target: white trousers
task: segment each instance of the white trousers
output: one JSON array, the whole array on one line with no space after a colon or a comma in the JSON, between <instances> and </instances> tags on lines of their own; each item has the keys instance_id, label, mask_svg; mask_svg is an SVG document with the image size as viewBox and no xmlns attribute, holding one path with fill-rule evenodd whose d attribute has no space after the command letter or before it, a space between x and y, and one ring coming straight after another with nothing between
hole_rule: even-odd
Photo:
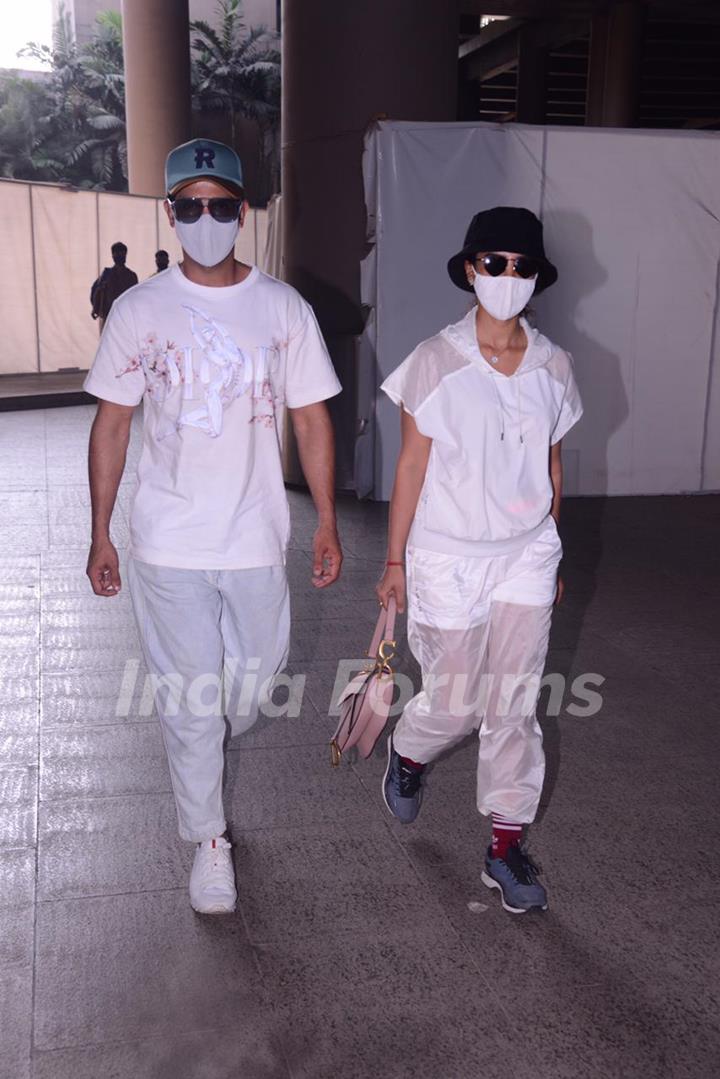
<instances>
[{"instance_id":1,"label":"white trousers","mask_svg":"<svg viewBox=\"0 0 720 1079\"><path fill-rule=\"evenodd\" d=\"M558 567L563 549L552 517L545 529L520 551L506 556L457 557L409 547L407 553L408 641L422 671L422 689L406 706L393 734L396 752L417 762L427 764L474 729L480 728L476 803L481 814L499 813L510 820L526 823L534 820L544 779L544 757L541 731L536 718L537 695L545 664Z\"/></svg>"},{"instance_id":2,"label":"white trousers","mask_svg":"<svg viewBox=\"0 0 720 1079\"><path fill-rule=\"evenodd\" d=\"M155 702L166 747L181 837L195 843L221 835L226 827L222 798L226 717L234 735L253 725L272 677L284 667L288 655L290 619L289 593L285 567L275 566L252 569L206 571L155 566L129 558L127 573L134 611L148 671L156 680Z\"/></svg>"}]
</instances>

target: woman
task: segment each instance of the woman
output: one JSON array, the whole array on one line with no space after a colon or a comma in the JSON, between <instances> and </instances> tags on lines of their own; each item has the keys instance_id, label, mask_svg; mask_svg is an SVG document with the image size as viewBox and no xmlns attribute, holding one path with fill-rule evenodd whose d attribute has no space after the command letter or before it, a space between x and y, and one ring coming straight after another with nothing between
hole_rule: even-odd
<instances>
[{"instance_id":1,"label":"woman","mask_svg":"<svg viewBox=\"0 0 720 1079\"><path fill-rule=\"evenodd\" d=\"M521 315L531 297L556 282L558 272L545 255L541 222L527 208L497 207L474 216L462 250L447 263L454 285L477 296L477 303L465 318L420 344L381 387L402 410L402 443L390 508L388 559L377 593L383 606L393 593L400 611L408 604L408 642L422 669L422 690L410 701L388 742L388 761L382 792L389 810L402 822L413 822L421 805L423 772L429 763L479 725L478 810L492 819L492 839L481 878L488 887L499 888L504 908L514 913L547 908L547 895L521 843L523 827L535 818L544 776L542 737L536 717L536 702L546 657L552 609L563 593L557 570L563 552L557 529L562 485L561 439L583 413L569 355L531 327Z\"/></svg>"}]
</instances>

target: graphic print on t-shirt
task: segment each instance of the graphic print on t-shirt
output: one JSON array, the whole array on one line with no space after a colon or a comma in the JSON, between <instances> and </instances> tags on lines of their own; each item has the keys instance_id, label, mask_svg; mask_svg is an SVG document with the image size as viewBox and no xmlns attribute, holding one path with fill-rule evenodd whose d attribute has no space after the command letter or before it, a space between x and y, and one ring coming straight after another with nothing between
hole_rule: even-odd
<instances>
[{"instance_id":1,"label":"graphic print on t-shirt","mask_svg":"<svg viewBox=\"0 0 720 1079\"><path fill-rule=\"evenodd\" d=\"M179 347L169 340L162 344L155 333L148 333L139 352L116 377L141 369L145 375L148 395L161 407L176 388L181 387L175 417L167 416L157 436L161 440L187 426L195 427L216 438L222 433L223 413L236 398L250 393L252 402L251 421L270 427L274 424L276 409L285 402L274 386L273 375L279 367L279 343L244 348L237 344L223 324L194 306L182 303L181 308L188 312L190 332L195 344Z\"/></svg>"}]
</instances>

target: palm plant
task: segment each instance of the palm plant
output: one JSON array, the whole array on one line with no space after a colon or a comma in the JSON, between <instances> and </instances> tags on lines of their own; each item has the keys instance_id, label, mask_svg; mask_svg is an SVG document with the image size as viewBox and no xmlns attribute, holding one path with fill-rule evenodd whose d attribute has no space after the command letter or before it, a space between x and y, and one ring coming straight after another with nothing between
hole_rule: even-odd
<instances>
[{"instance_id":1,"label":"palm plant","mask_svg":"<svg viewBox=\"0 0 720 1079\"><path fill-rule=\"evenodd\" d=\"M258 134L258 148L262 174L267 174L275 153L280 116L280 57L278 35L263 28L246 29L243 19L241 0L217 0L217 29L201 20L191 22L193 99L195 109L226 114L229 118L231 144L236 145L238 116L255 121ZM263 175L264 187L270 177Z\"/></svg>"},{"instance_id":2,"label":"palm plant","mask_svg":"<svg viewBox=\"0 0 720 1079\"><path fill-rule=\"evenodd\" d=\"M121 20L117 13L105 13L98 17L96 33L90 42L79 49L73 38L63 9L54 28L52 46L29 44L23 53L39 59L51 67L47 88L47 109L37 120L38 134L33 146L32 157L35 167L48 178L65 181L80 187L127 189L127 157L125 131L124 84Z\"/></svg>"}]
</instances>

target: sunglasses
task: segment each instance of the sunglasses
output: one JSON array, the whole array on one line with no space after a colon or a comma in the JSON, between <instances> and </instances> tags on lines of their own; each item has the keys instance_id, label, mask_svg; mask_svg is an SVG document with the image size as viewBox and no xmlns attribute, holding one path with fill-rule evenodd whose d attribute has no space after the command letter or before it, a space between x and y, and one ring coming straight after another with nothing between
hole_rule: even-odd
<instances>
[{"instance_id":1,"label":"sunglasses","mask_svg":"<svg viewBox=\"0 0 720 1079\"><path fill-rule=\"evenodd\" d=\"M495 277L502 275L510 262L516 275L524 279L530 279L539 273L540 265L538 260L522 255L512 259L497 253L487 253L474 259L474 265L481 263L489 275Z\"/></svg>"},{"instance_id":2,"label":"sunglasses","mask_svg":"<svg viewBox=\"0 0 720 1079\"><path fill-rule=\"evenodd\" d=\"M204 208L206 205L210 214L217 222L228 223L234 221L238 218L242 204L242 200L229 197L198 198L194 197L180 197L170 201L176 220L182 223L196 223L202 215Z\"/></svg>"}]
</instances>

